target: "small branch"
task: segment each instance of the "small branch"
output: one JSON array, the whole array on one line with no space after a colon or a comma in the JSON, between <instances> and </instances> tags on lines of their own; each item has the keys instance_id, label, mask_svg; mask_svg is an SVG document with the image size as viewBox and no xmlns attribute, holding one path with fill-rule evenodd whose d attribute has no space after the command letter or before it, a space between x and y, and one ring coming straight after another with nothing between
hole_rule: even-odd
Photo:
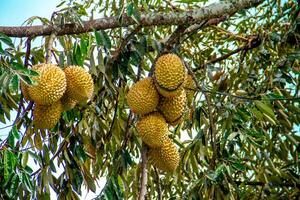
<instances>
[{"instance_id":1,"label":"small branch","mask_svg":"<svg viewBox=\"0 0 300 200\"><path fill-rule=\"evenodd\" d=\"M24 67L27 68L28 68L29 60L31 49L31 39L29 36L26 41L26 50L24 62ZM21 108L23 107L24 109L23 100L23 95L21 91L20 101L18 107L17 115L13 123L13 125L16 124L16 123L19 118L21 113ZM20 92L21 90L21 85L20 87Z\"/></svg>"},{"instance_id":2,"label":"small branch","mask_svg":"<svg viewBox=\"0 0 300 200\"><path fill-rule=\"evenodd\" d=\"M141 152L142 162L141 166L142 164L141 180L140 185L139 200L144 200L146 199L147 187L147 178L148 180L147 175L147 148L145 144L143 144Z\"/></svg>"},{"instance_id":3,"label":"small branch","mask_svg":"<svg viewBox=\"0 0 300 200\"><path fill-rule=\"evenodd\" d=\"M67 35L84 33L89 32L95 30L101 30L117 28L122 27L127 27L131 25L139 24L144 27L147 26L170 25L177 25L196 24L201 22L207 20L214 18L219 18L223 16L229 15L230 16L239 11L243 9L254 7L264 1L261 0L241 0L233 2L221 2L212 4L202 8L180 12L175 12L167 13L163 12L149 13L141 13L141 19L138 23L130 17L126 15L122 16L122 23L119 22L118 16L111 17L107 17L83 22L83 26L77 26L73 23L69 24L65 24L65 26L57 32L57 36L63 35ZM37 26L30 26L12 27L8 27L0 26L0 32L1 32L10 37L18 37L41 36L50 35L55 29L55 27L48 25L41 25Z\"/></svg>"},{"instance_id":4,"label":"small branch","mask_svg":"<svg viewBox=\"0 0 300 200\"><path fill-rule=\"evenodd\" d=\"M28 37L26 43L26 52L24 61L24 65L27 69L29 61L29 60L31 49L31 37Z\"/></svg>"},{"instance_id":5,"label":"small branch","mask_svg":"<svg viewBox=\"0 0 300 200\"><path fill-rule=\"evenodd\" d=\"M164 52L168 52L172 50L174 45L178 44L180 41L181 36L182 36L187 28L187 26L185 25L179 25L176 30L172 33L166 42L164 48Z\"/></svg>"},{"instance_id":6,"label":"small branch","mask_svg":"<svg viewBox=\"0 0 300 200\"><path fill-rule=\"evenodd\" d=\"M218 26L211 26L220 32L228 36L229 37L236 38L234 39L239 40L245 42L249 42L249 39L245 37L238 35L234 34L230 32L225 29L222 28Z\"/></svg>"},{"instance_id":7,"label":"small branch","mask_svg":"<svg viewBox=\"0 0 300 200\"><path fill-rule=\"evenodd\" d=\"M233 55L243 50L247 51L253 49L257 47L261 44L261 40L259 36L257 35L253 36L250 36L248 43L232 51L227 54L224 55L217 58L215 58L206 62L206 63L201 65L196 68L193 69L193 72L196 72L201 69L204 69L207 65L216 63L217 62L224 60Z\"/></svg>"},{"instance_id":8,"label":"small branch","mask_svg":"<svg viewBox=\"0 0 300 200\"><path fill-rule=\"evenodd\" d=\"M243 50L244 48L244 46L240 47L230 52L229 53L219 57L213 59L208 61L204 64L200 65L196 68L193 69L193 72L196 72L200 70L200 69L204 69L207 65L216 63L220 61L224 60L233 55Z\"/></svg>"},{"instance_id":9,"label":"small branch","mask_svg":"<svg viewBox=\"0 0 300 200\"><path fill-rule=\"evenodd\" d=\"M53 161L59 154L63 149L66 144L67 144L65 139L61 144L59 148L50 160L51 161ZM42 169L42 167L40 168L31 174L31 176L34 176L38 174Z\"/></svg>"},{"instance_id":10,"label":"small branch","mask_svg":"<svg viewBox=\"0 0 300 200\"><path fill-rule=\"evenodd\" d=\"M206 93L204 93L205 98L206 98L208 110L208 114L210 127L211 139L211 144L213 151L213 153L210 165L212 169L215 169L216 163L217 150L216 147L216 133L217 135L215 124L213 115L213 111L211 103L210 95L209 95Z\"/></svg>"},{"instance_id":11,"label":"small branch","mask_svg":"<svg viewBox=\"0 0 300 200\"><path fill-rule=\"evenodd\" d=\"M125 37L126 38L122 40L121 44L120 44L112 55L112 56L109 62L107 63L111 64L118 60L118 59L121 54L123 50L131 39L133 39L131 38L141 30L142 26L138 25L132 32Z\"/></svg>"},{"instance_id":12,"label":"small branch","mask_svg":"<svg viewBox=\"0 0 300 200\"><path fill-rule=\"evenodd\" d=\"M269 185L273 187L295 187L300 188L300 184L298 183L289 183L291 182L283 183L276 183L271 182L267 183L254 181L234 181L238 186L244 184L244 185L255 186L264 186L268 184Z\"/></svg>"},{"instance_id":13,"label":"small branch","mask_svg":"<svg viewBox=\"0 0 300 200\"><path fill-rule=\"evenodd\" d=\"M240 96L236 95L226 92L211 91L202 89L201 87L200 89L197 89L200 91L204 93L206 93L217 94L231 97L243 100L250 100L248 101L260 100L263 98L259 97L254 97ZM300 101L300 97L283 98L279 97L281 98L272 98L266 100L273 101Z\"/></svg>"},{"instance_id":14,"label":"small branch","mask_svg":"<svg viewBox=\"0 0 300 200\"><path fill-rule=\"evenodd\" d=\"M158 192L157 200L161 200L162 199L161 194L161 188L159 174L155 166L154 169L157 180L157 194Z\"/></svg>"},{"instance_id":15,"label":"small branch","mask_svg":"<svg viewBox=\"0 0 300 200\"><path fill-rule=\"evenodd\" d=\"M119 104L119 92L118 90L116 96L115 101L114 112L112 121L110 127L109 131L107 133L104 137L103 142L99 148L102 149L104 148L104 144L108 141L109 141L112 136L112 132L113 126L117 117L117 112ZM123 80L119 79L118 87L120 87L122 82L122 81Z\"/></svg>"},{"instance_id":16,"label":"small branch","mask_svg":"<svg viewBox=\"0 0 300 200\"><path fill-rule=\"evenodd\" d=\"M52 53L53 43L56 37L56 31L53 31L50 36L48 42L47 46L46 47L46 55L45 57L46 63L51 63L51 57Z\"/></svg>"},{"instance_id":17,"label":"small branch","mask_svg":"<svg viewBox=\"0 0 300 200\"><path fill-rule=\"evenodd\" d=\"M132 118L132 111L130 110L127 121L126 125L125 134L124 140L122 144L122 149L125 149L127 146L129 140L131 136L130 127L132 123L133 119Z\"/></svg>"}]
</instances>

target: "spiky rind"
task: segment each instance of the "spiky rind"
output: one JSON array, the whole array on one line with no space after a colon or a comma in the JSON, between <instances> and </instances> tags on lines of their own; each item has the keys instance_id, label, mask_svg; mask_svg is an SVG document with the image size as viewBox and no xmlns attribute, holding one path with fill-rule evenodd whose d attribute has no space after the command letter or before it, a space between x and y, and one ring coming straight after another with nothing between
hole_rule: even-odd
<instances>
[{"instance_id":1,"label":"spiky rind","mask_svg":"<svg viewBox=\"0 0 300 200\"><path fill-rule=\"evenodd\" d=\"M29 95L28 87L22 80L20 83L21 91L25 100L27 101L31 101L32 100Z\"/></svg>"},{"instance_id":2,"label":"spiky rind","mask_svg":"<svg viewBox=\"0 0 300 200\"><path fill-rule=\"evenodd\" d=\"M66 95L63 95L63 97L61 99L63 111L67 111L73 109L76 105L78 102L75 100Z\"/></svg>"},{"instance_id":3,"label":"spiky rind","mask_svg":"<svg viewBox=\"0 0 300 200\"><path fill-rule=\"evenodd\" d=\"M180 90L183 88L183 84L185 79L185 68L181 60L177 55L173 54L164 54L158 58L155 64L154 76L156 85L159 93L162 95L166 97L172 97L177 95L178 91L176 90Z\"/></svg>"},{"instance_id":4,"label":"spiky rind","mask_svg":"<svg viewBox=\"0 0 300 200\"><path fill-rule=\"evenodd\" d=\"M66 78L64 73L60 68L55 65L49 64L39 64L41 65L34 66L33 69L37 71L40 75L32 78L36 83L36 84L28 86L28 92L31 99L36 103L42 105L48 105L52 104L60 99L63 95L66 90L67 82L66 83Z\"/></svg>"},{"instance_id":5,"label":"spiky rind","mask_svg":"<svg viewBox=\"0 0 300 200\"><path fill-rule=\"evenodd\" d=\"M169 123L171 125L176 125L182 121L182 117L185 110L186 104L186 95L184 90L182 90L181 94L178 96L171 98L161 97L157 108L160 113L164 116L168 124Z\"/></svg>"},{"instance_id":6,"label":"spiky rind","mask_svg":"<svg viewBox=\"0 0 300 200\"><path fill-rule=\"evenodd\" d=\"M171 140L172 139L167 138L165 141L164 145L159 148L150 148L148 153L150 162L156 167L161 170L167 172L171 172L175 171L179 163L180 158L178 150L177 151L176 147Z\"/></svg>"},{"instance_id":7,"label":"spiky rind","mask_svg":"<svg viewBox=\"0 0 300 200\"><path fill-rule=\"evenodd\" d=\"M68 67L64 69L65 75L66 75L67 83L66 95L75 100L79 102L86 102L91 99L94 89L94 85L93 80L91 76L86 70L79 66L68 66Z\"/></svg>"},{"instance_id":8,"label":"spiky rind","mask_svg":"<svg viewBox=\"0 0 300 200\"><path fill-rule=\"evenodd\" d=\"M155 112L148 115L143 116L138 122L137 125L137 129L138 133L141 138L149 147L154 148L162 146L165 141L167 137L168 131L168 126L164 118L160 113L156 112Z\"/></svg>"},{"instance_id":9,"label":"spiky rind","mask_svg":"<svg viewBox=\"0 0 300 200\"><path fill-rule=\"evenodd\" d=\"M126 96L128 106L129 106L133 113L137 114L144 115L151 112L155 110L158 104L159 99L159 95L157 91L153 82L153 78L149 77L139 81L132 86Z\"/></svg>"},{"instance_id":10,"label":"spiky rind","mask_svg":"<svg viewBox=\"0 0 300 200\"><path fill-rule=\"evenodd\" d=\"M43 105L35 104L33 111L33 124L35 128L40 129L50 129L54 127L58 122L60 118L62 111L62 106L61 101L58 101L50 105Z\"/></svg>"}]
</instances>

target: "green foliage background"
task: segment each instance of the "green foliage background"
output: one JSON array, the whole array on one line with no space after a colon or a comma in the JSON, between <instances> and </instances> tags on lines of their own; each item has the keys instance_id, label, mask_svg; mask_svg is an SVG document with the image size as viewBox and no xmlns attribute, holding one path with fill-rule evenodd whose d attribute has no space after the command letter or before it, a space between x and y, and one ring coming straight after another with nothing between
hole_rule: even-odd
<instances>
[{"instance_id":1,"label":"green foliage background","mask_svg":"<svg viewBox=\"0 0 300 200\"><path fill-rule=\"evenodd\" d=\"M170 129L172 133L171 137L178 147L181 158L180 165L174 173L166 174L148 164L147 198L152 199L294 199L299 198L300 107L299 103L300 75L300 19L299 14L300 8L296 1L278 1L268 0L254 8L247 10L242 10L218 25L205 26L187 34L182 35L178 43L172 45L170 51L179 54L193 71L202 91L197 91L188 117L182 124ZM140 166L141 141L136 135L135 123L137 118L130 113L125 97L129 87L140 78L147 76L158 54L164 51L166 38L178 28L173 25L141 27L136 26L96 31L82 34L58 36L54 42L53 59L59 66L78 65L88 68L93 77L95 85L94 99L87 105L78 106L74 109L64 113L58 125L51 131L34 131L32 127L32 116L30 103L24 101L19 88L20 79L32 84L32 77L38 74L30 69L32 65L45 62L45 50L50 36L45 36L43 46L31 48L28 63L29 69L24 62L26 55L26 37L16 46L12 43L12 39L0 33L0 122L6 125L9 120L15 120L6 140L0 142L0 199L50 199L50 186L58 195L58 199L79 199L82 183L91 191L95 191L98 177L106 177L107 182L98 199L136 199L139 192L141 165ZM103 16L119 16L120 23L124 12L139 23L141 13L178 12L202 7L207 1L197 1L179 0L174 2L157 0L111 1L77 0L68 2L62 1L51 20L33 17L27 21L28 25L37 20L60 27L67 23L74 23L79 26L94 13L99 13ZM114 54L126 36L136 29L136 31L118 55ZM213 147L209 115L211 111L216 131L216 141ZM28 164L28 157L32 157L40 168L34 172ZM209 95L213 110L209 111L204 92ZM215 60L237 49L236 53L223 59ZM18 112L17 119L11 119L11 112ZM54 175L58 167L63 171L58 177Z\"/></svg>"}]
</instances>

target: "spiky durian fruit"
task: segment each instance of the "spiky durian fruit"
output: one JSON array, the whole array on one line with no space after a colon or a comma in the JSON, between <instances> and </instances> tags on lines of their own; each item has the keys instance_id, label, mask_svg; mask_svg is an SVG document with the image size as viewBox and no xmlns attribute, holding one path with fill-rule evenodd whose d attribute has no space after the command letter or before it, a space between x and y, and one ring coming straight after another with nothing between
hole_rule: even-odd
<instances>
[{"instance_id":1,"label":"spiky durian fruit","mask_svg":"<svg viewBox=\"0 0 300 200\"><path fill-rule=\"evenodd\" d=\"M54 127L58 122L60 118L62 111L62 105L60 100L50 105L43 105L35 104L35 106L33 110L33 124L35 128L40 129L50 129Z\"/></svg>"},{"instance_id":2,"label":"spiky durian fruit","mask_svg":"<svg viewBox=\"0 0 300 200\"><path fill-rule=\"evenodd\" d=\"M186 95L184 90L182 90L180 95L175 97L169 98L163 97L162 96L160 100L157 108L162 114L165 118L167 122L168 123L172 125L176 125L180 123L182 121L184 112L186 105Z\"/></svg>"},{"instance_id":3,"label":"spiky durian fruit","mask_svg":"<svg viewBox=\"0 0 300 200\"><path fill-rule=\"evenodd\" d=\"M25 100L27 101L31 101L32 100L29 95L28 88L28 87L22 80L20 83L21 91Z\"/></svg>"},{"instance_id":4,"label":"spiky durian fruit","mask_svg":"<svg viewBox=\"0 0 300 200\"><path fill-rule=\"evenodd\" d=\"M43 65L38 65L33 67L34 71L35 69L39 74L40 75L32 78L36 83L37 84L28 86L28 90L30 98L36 103L42 105L48 105L52 104L60 99L63 95L66 89L66 84L67 84L65 75L63 71L58 67L56 65L50 64L41 64Z\"/></svg>"},{"instance_id":5,"label":"spiky durian fruit","mask_svg":"<svg viewBox=\"0 0 300 200\"><path fill-rule=\"evenodd\" d=\"M138 133L141 138L149 147L153 148L162 146L168 136L167 137L168 131L168 127L166 122L164 118L160 113L156 112L144 116L138 121L137 125L137 129Z\"/></svg>"},{"instance_id":6,"label":"spiky durian fruit","mask_svg":"<svg viewBox=\"0 0 300 200\"><path fill-rule=\"evenodd\" d=\"M173 54L166 54L161 56L156 60L154 73L155 83L157 87L158 92L162 95L166 97L171 97L179 95L182 89L183 89L183 85L185 78L185 74L186 74L184 65L180 58L177 55Z\"/></svg>"},{"instance_id":7,"label":"spiky durian fruit","mask_svg":"<svg viewBox=\"0 0 300 200\"><path fill-rule=\"evenodd\" d=\"M174 172L179 164L180 157L175 145L173 144L172 140L168 138L164 141L166 142L159 148L150 148L148 153L150 162L152 162L154 166L163 171L170 172Z\"/></svg>"},{"instance_id":8,"label":"spiky durian fruit","mask_svg":"<svg viewBox=\"0 0 300 200\"><path fill-rule=\"evenodd\" d=\"M187 99L187 103L189 107L190 106L192 102L194 96L197 88L195 81L193 79L192 75L188 74L186 77L184 84L184 88L186 92Z\"/></svg>"},{"instance_id":9,"label":"spiky durian fruit","mask_svg":"<svg viewBox=\"0 0 300 200\"><path fill-rule=\"evenodd\" d=\"M70 66L64 69L67 81L67 84L66 95L75 100L79 102L83 102L83 103L87 101L92 97L94 89L94 85L93 80L91 76L86 70L79 66Z\"/></svg>"},{"instance_id":10,"label":"spiky durian fruit","mask_svg":"<svg viewBox=\"0 0 300 200\"><path fill-rule=\"evenodd\" d=\"M63 111L67 111L73 109L76 105L78 102L75 100L66 95L63 95L63 98L62 96L61 100Z\"/></svg>"},{"instance_id":11,"label":"spiky durian fruit","mask_svg":"<svg viewBox=\"0 0 300 200\"><path fill-rule=\"evenodd\" d=\"M155 110L159 100L159 95L157 91L153 82L153 78L149 77L139 81L132 86L126 96L127 101L128 105L132 111L134 113L143 115L151 112Z\"/></svg>"}]
</instances>

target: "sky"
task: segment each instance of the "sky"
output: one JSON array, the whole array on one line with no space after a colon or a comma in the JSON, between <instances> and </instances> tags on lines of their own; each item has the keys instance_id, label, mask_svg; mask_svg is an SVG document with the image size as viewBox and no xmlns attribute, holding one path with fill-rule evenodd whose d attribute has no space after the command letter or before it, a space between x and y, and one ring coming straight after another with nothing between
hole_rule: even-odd
<instances>
[{"instance_id":1,"label":"sky","mask_svg":"<svg viewBox=\"0 0 300 200\"><path fill-rule=\"evenodd\" d=\"M53 12L59 10L55 7L62 1L60 0L0 0L0 26L20 26L29 18L33 16L37 16L44 17L50 19ZM99 186L97 189L96 194L86 191L85 187L82 187L82 194L81 199L89 200L94 198L99 194L105 183L105 178L101 178L99 182ZM7 135L11 128L10 126L9 128L0 130L0 138L6 138ZM29 165L31 162L31 166L34 171L39 167L35 166L33 160L29 160ZM51 199L57 199L54 192L52 190L51 195ZM0 128L11 124L12 122L8 123L4 125L0 123ZM10 113L12 114L11 118L14 119L15 113ZM17 44L18 40L12 40ZM58 172L57 176L60 174ZM35 45L33 42L33 46Z\"/></svg>"}]
</instances>

